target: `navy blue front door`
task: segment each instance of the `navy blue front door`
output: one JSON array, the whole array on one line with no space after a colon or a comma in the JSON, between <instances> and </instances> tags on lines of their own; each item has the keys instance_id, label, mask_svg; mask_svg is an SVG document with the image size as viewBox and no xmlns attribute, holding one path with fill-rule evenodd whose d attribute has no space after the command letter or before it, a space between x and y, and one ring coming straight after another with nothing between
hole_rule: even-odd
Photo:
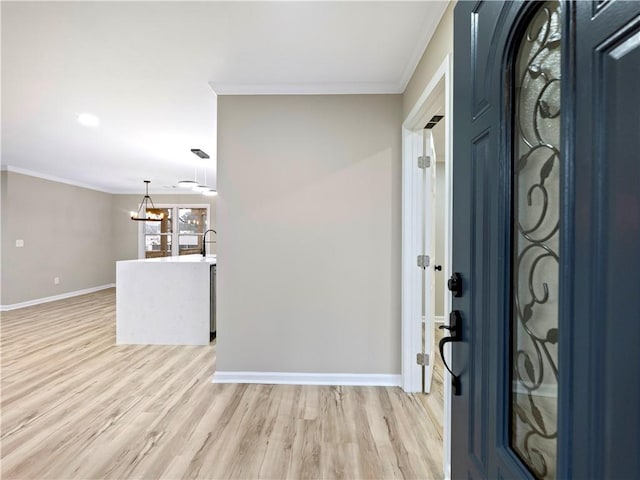
<instances>
[{"instance_id":1,"label":"navy blue front door","mask_svg":"<svg viewBox=\"0 0 640 480\"><path fill-rule=\"evenodd\" d=\"M457 394L452 397L452 479L570 478L623 480L640 478L640 1L603 0L574 2L459 1L455 10L454 38L453 195L453 271L459 273L462 289L452 302L459 341L450 342Z\"/></svg>"}]
</instances>

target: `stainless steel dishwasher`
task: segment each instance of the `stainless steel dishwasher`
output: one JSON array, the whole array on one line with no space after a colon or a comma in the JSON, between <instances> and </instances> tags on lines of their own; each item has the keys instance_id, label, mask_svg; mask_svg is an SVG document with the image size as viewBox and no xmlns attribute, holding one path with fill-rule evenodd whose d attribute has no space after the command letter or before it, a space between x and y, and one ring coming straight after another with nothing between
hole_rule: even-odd
<instances>
[{"instance_id":1,"label":"stainless steel dishwasher","mask_svg":"<svg viewBox=\"0 0 640 480\"><path fill-rule=\"evenodd\" d=\"M211 265L210 268L210 331L213 337L216 335L216 279L217 265Z\"/></svg>"}]
</instances>

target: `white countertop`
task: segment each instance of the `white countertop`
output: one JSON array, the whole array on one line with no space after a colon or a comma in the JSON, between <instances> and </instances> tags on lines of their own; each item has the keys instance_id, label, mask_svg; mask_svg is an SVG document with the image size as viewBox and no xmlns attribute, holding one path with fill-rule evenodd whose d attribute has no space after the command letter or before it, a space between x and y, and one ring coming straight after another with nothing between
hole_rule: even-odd
<instances>
[{"instance_id":1,"label":"white countertop","mask_svg":"<svg viewBox=\"0 0 640 480\"><path fill-rule=\"evenodd\" d=\"M217 257L214 255L209 255L205 257L196 253L191 255L174 256L151 258L128 260L124 260L117 262L128 262L132 263L136 262L143 263L200 263L217 264Z\"/></svg>"}]
</instances>

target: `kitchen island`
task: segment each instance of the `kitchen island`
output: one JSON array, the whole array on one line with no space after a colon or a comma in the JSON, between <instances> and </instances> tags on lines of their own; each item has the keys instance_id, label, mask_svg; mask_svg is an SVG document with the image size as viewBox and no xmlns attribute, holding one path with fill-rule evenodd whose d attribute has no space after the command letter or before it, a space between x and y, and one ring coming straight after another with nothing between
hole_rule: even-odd
<instances>
[{"instance_id":1,"label":"kitchen island","mask_svg":"<svg viewBox=\"0 0 640 480\"><path fill-rule=\"evenodd\" d=\"M216 256L186 255L122 261L116 263L116 344L204 345L208 345L210 341L210 268L216 264Z\"/></svg>"}]
</instances>

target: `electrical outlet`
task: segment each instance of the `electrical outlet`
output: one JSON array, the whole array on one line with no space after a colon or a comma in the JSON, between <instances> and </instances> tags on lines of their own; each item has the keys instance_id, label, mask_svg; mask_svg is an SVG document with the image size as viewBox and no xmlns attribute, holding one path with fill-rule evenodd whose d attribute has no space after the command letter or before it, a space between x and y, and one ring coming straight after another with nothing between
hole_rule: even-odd
<instances>
[{"instance_id":1,"label":"electrical outlet","mask_svg":"<svg viewBox=\"0 0 640 480\"><path fill-rule=\"evenodd\" d=\"M57 285L61 282L60 281L59 277L54 277L54 284Z\"/></svg>"},{"instance_id":2,"label":"electrical outlet","mask_svg":"<svg viewBox=\"0 0 640 480\"><path fill-rule=\"evenodd\" d=\"M17 239L16 242L16 247L20 248L24 247L24 240L22 239Z\"/></svg>"}]
</instances>

